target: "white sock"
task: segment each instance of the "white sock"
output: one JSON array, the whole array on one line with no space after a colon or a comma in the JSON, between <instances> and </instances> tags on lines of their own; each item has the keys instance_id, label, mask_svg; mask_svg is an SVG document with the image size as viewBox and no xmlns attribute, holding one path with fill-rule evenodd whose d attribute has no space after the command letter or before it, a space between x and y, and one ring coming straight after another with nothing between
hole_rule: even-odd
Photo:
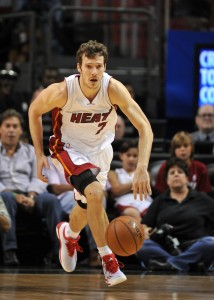
<instances>
[{"instance_id":1,"label":"white sock","mask_svg":"<svg viewBox=\"0 0 214 300\"><path fill-rule=\"evenodd\" d=\"M80 232L76 232L72 231L69 225L69 223L66 228L66 236L70 236L71 238L76 239L78 238Z\"/></svg>"},{"instance_id":2,"label":"white sock","mask_svg":"<svg viewBox=\"0 0 214 300\"><path fill-rule=\"evenodd\" d=\"M112 254L112 253L111 249L107 246L102 246L104 247L97 247L99 253L101 257L101 258L106 255L111 254Z\"/></svg>"}]
</instances>

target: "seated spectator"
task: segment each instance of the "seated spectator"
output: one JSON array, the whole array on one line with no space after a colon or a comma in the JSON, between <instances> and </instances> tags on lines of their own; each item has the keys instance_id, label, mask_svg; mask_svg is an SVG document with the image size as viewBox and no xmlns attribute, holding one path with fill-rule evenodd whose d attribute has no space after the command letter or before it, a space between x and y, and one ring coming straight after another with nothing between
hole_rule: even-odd
<instances>
[{"instance_id":1,"label":"seated spectator","mask_svg":"<svg viewBox=\"0 0 214 300\"><path fill-rule=\"evenodd\" d=\"M48 186L47 188L49 192L54 194L58 198L63 211L67 217L69 216L71 211L76 205L76 200L75 200L73 187L66 181L64 174L59 172L58 168L56 168L50 156L48 156L48 161L50 168L43 171L48 180ZM97 248L93 237L90 229L87 225L86 228L86 232L88 240L89 248L89 266L94 267L99 266L101 265L101 261L97 251Z\"/></svg>"},{"instance_id":2,"label":"seated spectator","mask_svg":"<svg viewBox=\"0 0 214 300\"><path fill-rule=\"evenodd\" d=\"M174 135L171 141L171 157L177 157L181 159L188 165L189 171L189 180L188 185L194 190L200 191L202 192L211 193L212 189L206 165L198 160L193 160L194 150L194 144L191 136L187 132L181 131ZM155 192L162 193L166 191L167 185L164 179L164 171L166 166L166 162L163 162L158 172L154 188Z\"/></svg>"},{"instance_id":3,"label":"seated spectator","mask_svg":"<svg viewBox=\"0 0 214 300\"><path fill-rule=\"evenodd\" d=\"M113 151L114 149L114 154L118 153L119 150L122 144L126 141L137 139L138 139L135 134L135 129L133 125L131 123L129 124L126 123L124 117L118 114L117 117L117 122L115 128L115 138L113 142L112 143Z\"/></svg>"},{"instance_id":4,"label":"seated spectator","mask_svg":"<svg viewBox=\"0 0 214 300\"><path fill-rule=\"evenodd\" d=\"M198 129L198 130L190 134L192 137L194 142L203 142L205 141L214 142L214 106L210 105L202 105L198 110L197 114L195 118L195 123Z\"/></svg>"},{"instance_id":5,"label":"seated spectator","mask_svg":"<svg viewBox=\"0 0 214 300\"><path fill-rule=\"evenodd\" d=\"M9 214L2 198L1 196L0 199L0 230L7 231L10 229L11 225L11 220Z\"/></svg>"},{"instance_id":6,"label":"seated spectator","mask_svg":"<svg viewBox=\"0 0 214 300\"><path fill-rule=\"evenodd\" d=\"M195 191L188 187L188 167L184 161L178 158L172 158L167 161L164 176L168 186L168 190L156 198L149 207L144 217L143 222L147 238L142 247L136 254L140 261L143 268L166 270L188 271L192 270L197 271L208 270L214 260L214 238L212 234L214 226L214 199L203 193Z\"/></svg>"},{"instance_id":7,"label":"seated spectator","mask_svg":"<svg viewBox=\"0 0 214 300\"><path fill-rule=\"evenodd\" d=\"M144 112L147 116L148 115L147 108L147 102L145 97L138 95L137 95L135 90L134 87L131 82L126 81L126 82L122 83L125 85L131 96L138 104Z\"/></svg>"},{"instance_id":8,"label":"seated spectator","mask_svg":"<svg viewBox=\"0 0 214 300\"><path fill-rule=\"evenodd\" d=\"M56 226L62 219L62 212L60 204L56 196L47 192L45 184L37 178L37 173L35 152L33 146L29 144L20 141L23 131L23 120L21 115L16 111L12 109L8 109L1 115L0 124L0 136L1 134L0 151L1 166L0 173L0 194L5 203L12 221L11 223L11 227L7 233L2 233L3 262L5 266L18 265L19 263L16 252L18 247L17 245L16 228L16 215L19 211L23 213L23 219L25 214L32 214L33 218L34 213L45 219L52 244L52 251L53 263L58 262L58 257L59 245L55 230Z\"/></svg>"},{"instance_id":9,"label":"seated spectator","mask_svg":"<svg viewBox=\"0 0 214 300\"><path fill-rule=\"evenodd\" d=\"M55 83L59 81L59 73L57 68L51 67L46 67L43 72L42 77L40 81L41 81L38 87L37 88L33 93L32 97L30 101L30 103L37 97L42 90L46 88L51 84Z\"/></svg>"},{"instance_id":10,"label":"seated spectator","mask_svg":"<svg viewBox=\"0 0 214 300\"><path fill-rule=\"evenodd\" d=\"M121 115L117 115L117 122L115 128L115 138L113 142L112 141L112 145L114 152L116 152L118 151L120 147L123 142L125 134L126 126L124 118Z\"/></svg>"},{"instance_id":11,"label":"seated spectator","mask_svg":"<svg viewBox=\"0 0 214 300\"><path fill-rule=\"evenodd\" d=\"M125 122L122 116L118 115L117 117L117 121L115 129L115 140L120 140L124 137L125 133Z\"/></svg>"},{"instance_id":12,"label":"seated spectator","mask_svg":"<svg viewBox=\"0 0 214 300\"><path fill-rule=\"evenodd\" d=\"M133 85L129 82L124 82L124 84L129 92L131 96L135 101L136 99L135 91Z\"/></svg>"},{"instance_id":13,"label":"seated spectator","mask_svg":"<svg viewBox=\"0 0 214 300\"><path fill-rule=\"evenodd\" d=\"M28 102L29 96L28 92L18 92L15 90L17 81L19 77L20 76L21 76L19 68L15 65L10 62L6 62L6 63L0 66L0 113L4 112L6 110L11 108L15 108L19 113L21 113L24 118L28 117L27 113L28 109ZM28 127L25 128L25 132L27 128Z\"/></svg>"},{"instance_id":14,"label":"seated spectator","mask_svg":"<svg viewBox=\"0 0 214 300\"><path fill-rule=\"evenodd\" d=\"M18 19L15 27L11 35L11 46L8 55L8 60L14 64L21 66L24 63L28 63L30 59L30 50L31 52L30 45L30 32L29 28L30 24L30 20L29 19L28 23L26 18L22 18Z\"/></svg>"},{"instance_id":15,"label":"seated spectator","mask_svg":"<svg viewBox=\"0 0 214 300\"><path fill-rule=\"evenodd\" d=\"M120 215L126 215L131 216L135 218L140 222L142 221L142 218L153 199L149 196L142 201L138 198L139 199L134 199L132 188L132 184L134 173L136 169L138 158L138 141L130 141L128 142L124 142L121 147L119 155L122 162L122 168L117 168L114 170L110 170L108 174L109 189L112 194L113 198L115 202L115 207Z\"/></svg>"}]
</instances>

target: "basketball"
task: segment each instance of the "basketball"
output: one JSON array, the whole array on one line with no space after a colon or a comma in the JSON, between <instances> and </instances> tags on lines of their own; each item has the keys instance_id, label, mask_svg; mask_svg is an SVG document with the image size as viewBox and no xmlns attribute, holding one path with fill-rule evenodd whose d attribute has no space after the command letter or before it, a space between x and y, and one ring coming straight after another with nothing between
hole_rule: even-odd
<instances>
[{"instance_id":1,"label":"basketball","mask_svg":"<svg viewBox=\"0 0 214 300\"><path fill-rule=\"evenodd\" d=\"M108 245L112 251L114 253L120 256L129 256L134 254L140 249L144 242L144 231L142 225L135 218L128 216L121 216L112 220L109 224L106 231L106 240Z\"/></svg>"}]
</instances>

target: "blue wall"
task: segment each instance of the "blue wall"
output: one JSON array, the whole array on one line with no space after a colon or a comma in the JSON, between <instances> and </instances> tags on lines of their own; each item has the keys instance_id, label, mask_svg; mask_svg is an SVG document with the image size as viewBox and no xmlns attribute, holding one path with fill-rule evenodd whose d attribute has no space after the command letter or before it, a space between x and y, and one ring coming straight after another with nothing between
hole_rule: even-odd
<instances>
[{"instance_id":1,"label":"blue wall","mask_svg":"<svg viewBox=\"0 0 214 300\"><path fill-rule=\"evenodd\" d=\"M195 90L198 83L198 78L195 73L196 69L195 54L196 48L198 44L213 44L214 49L214 33L210 32L184 31L170 30L167 35L166 70L165 95L166 103L166 111L165 113L167 118L193 118L195 114L195 108L198 104L198 99L195 99Z\"/></svg>"}]
</instances>

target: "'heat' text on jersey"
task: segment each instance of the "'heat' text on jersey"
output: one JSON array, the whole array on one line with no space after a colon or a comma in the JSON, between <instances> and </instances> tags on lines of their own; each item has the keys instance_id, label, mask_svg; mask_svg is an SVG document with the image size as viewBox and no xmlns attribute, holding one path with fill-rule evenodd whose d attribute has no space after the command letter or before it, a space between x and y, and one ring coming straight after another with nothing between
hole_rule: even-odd
<instances>
[{"instance_id":1,"label":"'heat' text on jersey","mask_svg":"<svg viewBox=\"0 0 214 300\"><path fill-rule=\"evenodd\" d=\"M72 113L71 117L70 122L77 123L97 123L101 122L106 121L108 116L111 112L113 108L111 107L109 111L110 112L104 113Z\"/></svg>"}]
</instances>

